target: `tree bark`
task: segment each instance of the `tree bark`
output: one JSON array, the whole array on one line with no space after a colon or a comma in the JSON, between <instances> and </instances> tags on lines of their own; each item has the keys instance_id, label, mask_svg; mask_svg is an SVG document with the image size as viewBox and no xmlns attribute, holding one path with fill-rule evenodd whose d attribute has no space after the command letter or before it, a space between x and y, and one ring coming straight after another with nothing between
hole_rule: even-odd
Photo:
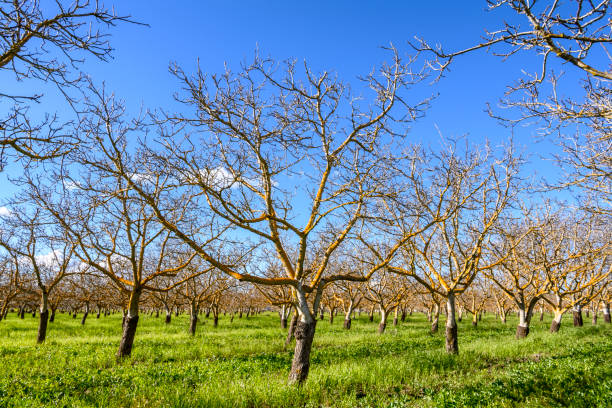
<instances>
[{"instance_id":1,"label":"tree bark","mask_svg":"<svg viewBox=\"0 0 612 408\"><path fill-rule=\"evenodd\" d=\"M447 308L446 331L446 349L447 353L452 354L458 354L459 351L458 346L458 340L457 325L455 319L455 297L454 293L449 293L447 299Z\"/></svg>"},{"instance_id":2,"label":"tree bark","mask_svg":"<svg viewBox=\"0 0 612 408\"><path fill-rule=\"evenodd\" d=\"M387 312L387 311L382 308L380 309L381 313L381 320L379 324L378 331L379 334L383 334L386 328Z\"/></svg>"},{"instance_id":3,"label":"tree bark","mask_svg":"<svg viewBox=\"0 0 612 408\"><path fill-rule=\"evenodd\" d=\"M550 331L552 333L557 333L559 330L561 325L562 313L558 311L554 310L554 316L553 320L551 324Z\"/></svg>"},{"instance_id":4,"label":"tree bark","mask_svg":"<svg viewBox=\"0 0 612 408\"><path fill-rule=\"evenodd\" d=\"M525 305L519 305L519 323L516 330L516 338L521 339L527 337L529 333L529 322L528 313L525 309Z\"/></svg>"},{"instance_id":5,"label":"tree bark","mask_svg":"<svg viewBox=\"0 0 612 408\"><path fill-rule=\"evenodd\" d=\"M611 322L610 307L609 303L604 303L603 308L603 310L604 322L610 324Z\"/></svg>"},{"instance_id":6,"label":"tree bark","mask_svg":"<svg viewBox=\"0 0 612 408\"><path fill-rule=\"evenodd\" d=\"M306 322L302 321L298 321L296 325L294 334L296 342L292 364L289 376L289 382L300 384L306 380L308 376L310 364L310 355L315 332L316 324L314 321Z\"/></svg>"},{"instance_id":7,"label":"tree bark","mask_svg":"<svg viewBox=\"0 0 612 408\"><path fill-rule=\"evenodd\" d=\"M84 325L86 321L89 311L89 306L87 305L81 321L81 325Z\"/></svg>"},{"instance_id":8,"label":"tree bark","mask_svg":"<svg viewBox=\"0 0 612 408\"><path fill-rule=\"evenodd\" d=\"M438 303L436 303L434 307L433 315L432 319L432 323L430 331L432 333L436 333L438 332L440 308Z\"/></svg>"},{"instance_id":9,"label":"tree bark","mask_svg":"<svg viewBox=\"0 0 612 408\"><path fill-rule=\"evenodd\" d=\"M581 305L578 305L574 308L573 313L573 321L574 327L581 327L583 326L582 307Z\"/></svg>"},{"instance_id":10,"label":"tree bark","mask_svg":"<svg viewBox=\"0 0 612 408\"><path fill-rule=\"evenodd\" d=\"M49 317L49 322L53 323L55 319L56 309L57 308L52 307L51 310L50 319Z\"/></svg>"},{"instance_id":11,"label":"tree bark","mask_svg":"<svg viewBox=\"0 0 612 408\"><path fill-rule=\"evenodd\" d=\"M165 309L166 313L165 318L165 324L170 324L171 322L172 317L172 313L171 309L166 306Z\"/></svg>"},{"instance_id":12,"label":"tree bark","mask_svg":"<svg viewBox=\"0 0 612 408\"><path fill-rule=\"evenodd\" d=\"M132 291L130 298L128 312L124 317L123 331L122 336L117 354L118 358L130 357L135 336L139 318L138 311L139 306L140 290L136 289Z\"/></svg>"},{"instance_id":13,"label":"tree bark","mask_svg":"<svg viewBox=\"0 0 612 408\"><path fill-rule=\"evenodd\" d=\"M45 341L46 337L47 327L49 317L48 306L48 295L44 290L41 297L40 313L39 320L39 324L37 336L37 343L41 344Z\"/></svg>"},{"instance_id":14,"label":"tree bark","mask_svg":"<svg viewBox=\"0 0 612 408\"><path fill-rule=\"evenodd\" d=\"M294 312L293 317L292 317L285 343L285 348L290 344L293 337L294 336L295 328L297 324L298 316L297 312Z\"/></svg>"},{"instance_id":15,"label":"tree bark","mask_svg":"<svg viewBox=\"0 0 612 408\"><path fill-rule=\"evenodd\" d=\"M190 322L189 331L192 336L195 335L196 331L197 322L198 320L197 311L196 307L194 303L191 303L190 308Z\"/></svg>"},{"instance_id":16,"label":"tree bark","mask_svg":"<svg viewBox=\"0 0 612 408\"><path fill-rule=\"evenodd\" d=\"M46 337L47 325L49 317L49 313L48 310L44 310L46 311L40 313L39 319L39 323L37 339L37 344L41 344L45 341Z\"/></svg>"},{"instance_id":17,"label":"tree bark","mask_svg":"<svg viewBox=\"0 0 612 408\"><path fill-rule=\"evenodd\" d=\"M197 315L194 315L190 316L190 324L189 331L192 336L195 335L196 331L197 323L198 319Z\"/></svg>"}]
</instances>

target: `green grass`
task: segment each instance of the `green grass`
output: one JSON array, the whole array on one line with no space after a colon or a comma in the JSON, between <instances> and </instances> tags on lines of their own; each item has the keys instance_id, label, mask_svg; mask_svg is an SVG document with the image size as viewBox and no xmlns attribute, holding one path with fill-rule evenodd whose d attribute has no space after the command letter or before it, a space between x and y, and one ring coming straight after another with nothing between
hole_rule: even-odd
<instances>
[{"instance_id":1,"label":"green grass","mask_svg":"<svg viewBox=\"0 0 612 408\"><path fill-rule=\"evenodd\" d=\"M50 325L46 345L35 346L37 319L28 316L22 321L12 312L7 320L0 322L0 407L27 406L178 407L429 407L489 406L494 407L567 406L612 407L612 324L592 326L587 318L583 328L573 328L566 315L559 334L548 334L549 315L543 323L535 321L528 339L514 340L515 322L511 317L505 326L489 314L476 328L472 328L468 318L459 325L459 356L449 356L444 352L443 317L440 333L431 336L425 316L415 314L396 327L389 324L385 335L376 335L377 323L369 323L364 314L348 332L342 329L341 315L331 327L328 321L318 323L311 363L310 377L301 388L286 383L293 350L282 351L286 331L280 329L276 314L230 320L221 316L219 328L213 328L211 319L199 326L195 337L188 336L188 316L174 317L169 327L163 323L163 318L141 316L131 359L117 364L114 357L119 342L121 318L118 314L104 318L90 317L83 328L79 320L60 313Z\"/></svg>"}]
</instances>

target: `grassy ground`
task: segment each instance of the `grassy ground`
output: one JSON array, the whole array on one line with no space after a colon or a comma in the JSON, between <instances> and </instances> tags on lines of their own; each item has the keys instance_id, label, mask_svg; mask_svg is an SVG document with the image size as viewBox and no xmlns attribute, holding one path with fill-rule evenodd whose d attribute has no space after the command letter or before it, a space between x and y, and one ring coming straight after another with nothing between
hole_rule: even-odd
<instances>
[{"instance_id":1,"label":"grassy ground","mask_svg":"<svg viewBox=\"0 0 612 408\"><path fill-rule=\"evenodd\" d=\"M276 315L271 314L239 319L221 318L219 328L213 328L210 320L199 326L195 337L188 336L188 316L175 317L168 327L163 322L163 317L141 317L131 360L117 363L113 357L119 342L121 316L115 315L97 320L93 315L82 328L78 319L60 313L50 325L46 345L35 346L37 319L28 316L22 321L13 313L0 324L0 407L24 406L177 407L357 407L554 406L612 407L612 324L592 326L587 318L583 328L574 328L566 315L559 334L547 333L550 316L542 323L536 321L528 338L520 341L513 339L516 321L511 318L505 326L489 314L473 329L468 318L459 325L459 356L449 356L444 352L443 317L440 333L431 336L425 316L415 314L395 328L391 324L384 335L376 335L377 323L369 323L364 315L354 323L350 332L343 330L340 315L331 327L328 321L318 322L309 380L302 388L285 384L293 352L282 349L286 331L280 329Z\"/></svg>"}]
</instances>

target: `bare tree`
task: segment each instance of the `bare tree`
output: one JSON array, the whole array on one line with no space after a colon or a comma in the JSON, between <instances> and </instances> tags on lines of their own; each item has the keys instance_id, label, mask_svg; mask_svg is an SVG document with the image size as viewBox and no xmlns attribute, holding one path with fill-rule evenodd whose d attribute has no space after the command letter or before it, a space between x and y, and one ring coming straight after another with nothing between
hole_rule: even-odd
<instances>
[{"instance_id":1,"label":"bare tree","mask_svg":"<svg viewBox=\"0 0 612 408\"><path fill-rule=\"evenodd\" d=\"M364 92L371 92L370 104L352 93L349 86L327 72L316 74L307 67L300 74L293 60L283 64L282 71L272 60L257 58L236 74L229 71L209 77L199 70L190 76L177 67L174 71L185 90L183 102L194 113L182 115L167 115L160 125L159 145L148 144L143 146L146 163L142 163L142 173L156 174L175 183L163 193L174 200L171 207L149 192L145 182L131 176L134 170L126 166L117 146L118 119L102 107L91 112L110 124L110 132L96 134L111 147L102 153L97 165L122 178L150 207L161 224L197 252L199 256L225 274L239 280L264 285L278 285L291 287L299 317L295 332L296 346L290 377L290 382L303 382L308 375L311 349L315 331L315 314L319 307L322 293L329 283L342 280L364 281L388 262L390 253L383 261L360 273L336 274L327 267L337 250L349 241L356 228L366 223L374 201L388 193L389 170L379 160L387 142L395 135L399 124L416 119L427 105L427 101L409 105L404 90L425 78L424 73L415 72L394 53L392 62L363 79ZM219 255L218 247L176 221L173 213L176 208L188 208L200 218L213 215L228 228L219 239L231 241L237 249L236 232L243 234L237 254L252 252L256 256L273 254L283 266L278 276L265 277L248 269L235 267L238 262ZM398 250L400 242L389 250Z\"/></svg>"},{"instance_id":2,"label":"bare tree","mask_svg":"<svg viewBox=\"0 0 612 408\"><path fill-rule=\"evenodd\" d=\"M192 275L184 276L180 275L196 255L188 250L157 222L155 215L126 185L124 181L98 171L92 165L86 178L78 179L64 175L72 188L57 191L45 186L41 179L28 178L30 194L37 205L47 211L64 230L69 242L74 242L76 246L75 255L93 270L108 277L126 296L127 302L121 342L117 354L120 358L130 356L139 317L139 304L143 292L168 290L189 279ZM157 280L166 277L178 277L171 286L162 288L155 284ZM83 151L82 163L87 163L87 154Z\"/></svg>"},{"instance_id":3,"label":"bare tree","mask_svg":"<svg viewBox=\"0 0 612 408\"><path fill-rule=\"evenodd\" d=\"M529 212L524 212L522 221L504 220L498 227L499 239L489 247L493 257L506 259L496 267L484 272L486 277L493 282L518 309L519 313L519 322L516 332L516 338L524 338L529 334L530 324L534 309L537 304L549 291L548 282L538 256L540 244L544 238L538 224L538 220L531 220ZM502 302L496 295L496 300L501 312L504 308ZM546 241L550 245L562 245L562 243ZM505 323L505 311L503 320Z\"/></svg>"},{"instance_id":4,"label":"bare tree","mask_svg":"<svg viewBox=\"0 0 612 408\"><path fill-rule=\"evenodd\" d=\"M582 307L587 304L606 288L604 284L612 273L612 264L610 260L610 241L606 229L609 225L600 221L597 217L588 214L570 213L561 210L555 213L551 213L542 224L542 230L536 254L538 260L545 275L550 294L542 298L552 306L554 317L551 326L551 332L558 332L560 327L563 314L573 308L578 325L582 325Z\"/></svg>"},{"instance_id":5,"label":"bare tree","mask_svg":"<svg viewBox=\"0 0 612 408\"><path fill-rule=\"evenodd\" d=\"M403 254L388 268L395 273L411 276L429 291L446 299L446 350L450 353L458 353L457 327L455 319L456 296L468 289L480 272L492 268L504 259L487 259L483 255L495 234L495 226L517 193L518 171L521 161L508 149L499 158L494 160L491 150L468 147L462 153L456 144L450 144L437 156L430 157L426 154L420 154L421 160L427 160L432 164L433 182L426 189L418 189L419 203L423 212L438 220L432 228L420 232L416 239L408 241L402 248ZM398 212L397 219L401 226L402 212Z\"/></svg>"},{"instance_id":6,"label":"bare tree","mask_svg":"<svg viewBox=\"0 0 612 408\"><path fill-rule=\"evenodd\" d=\"M39 325L37 340L39 344L45 342L49 315L49 296L57 285L66 277L76 273L83 273L74 264L74 252L76 244L58 229L57 225L44 216L43 211L39 208L29 211L23 208L14 208L10 216L3 220L3 224L10 228L3 230L0 239L0 245L12 256L15 267L21 269L23 273L30 275L33 282L30 292L38 297L40 301Z\"/></svg>"}]
</instances>

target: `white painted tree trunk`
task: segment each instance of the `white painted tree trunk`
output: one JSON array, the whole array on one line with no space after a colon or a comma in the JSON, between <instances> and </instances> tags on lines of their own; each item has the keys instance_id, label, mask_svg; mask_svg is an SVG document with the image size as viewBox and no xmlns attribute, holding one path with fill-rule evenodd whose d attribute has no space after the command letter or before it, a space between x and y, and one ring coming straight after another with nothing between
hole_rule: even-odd
<instances>
[{"instance_id":1,"label":"white painted tree trunk","mask_svg":"<svg viewBox=\"0 0 612 408\"><path fill-rule=\"evenodd\" d=\"M447 305L446 334L446 349L447 353L456 354L458 353L457 325L455 319L455 296L452 292L447 295Z\"/></svg>"}]
</instances>

